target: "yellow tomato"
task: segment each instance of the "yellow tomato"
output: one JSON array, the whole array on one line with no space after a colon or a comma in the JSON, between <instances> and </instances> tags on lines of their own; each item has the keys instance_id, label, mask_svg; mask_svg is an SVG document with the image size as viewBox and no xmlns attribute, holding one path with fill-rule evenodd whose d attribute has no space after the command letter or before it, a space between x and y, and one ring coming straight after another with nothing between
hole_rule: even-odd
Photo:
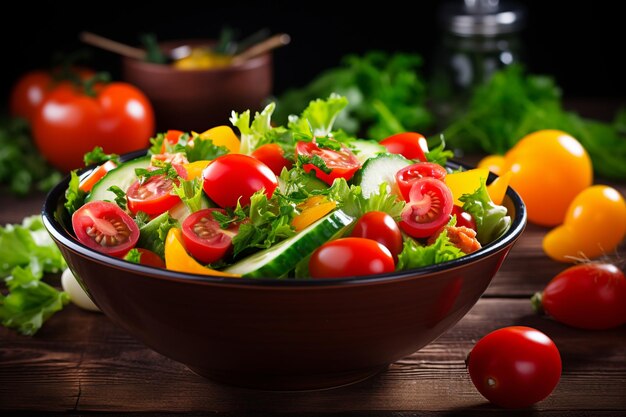
<instances>
[{"instance_id":1,"label":"yellow tomato","mask_svg":"<svg viewBox=\"0 0 626 417\"><path fill-rule=\"evenodd\" d=\"M230 127L225 125L221 125L210 129L200 134L200 138L205 139L211 139L213 143L218 146L222 146L227 148L230 153L238 153L240 148L240 140L234 132Z\"/></svg>"},{"instance_id":2,"label":"yellow tomato","mask_svg":"<svg viewBox=\"0 0 626 417\"><path fill-rule=\"evenodd\" d=\"M512 171L510 186L520 194L527 207L529 221L543 226L554 226L562 223L569 205L580 192L591 185L593 178L591 161L586 151L578 141L567 133L556 130L541 130L525 136L504 156L505 162L503 172Z\"/></svg>"},{"instance_id":3,"label":"yellow tomato","mask_svg":"<svg viewBox=\"0 0 626 417\"><path fill-rule=\"evenodd\" d=\"M558 261L572 262L577 258L587 258L591 259L613 251L620 243L626 235L626 204L624 199L618 191L611 187L603 185L596 185L587 188L576 196L569 207L563 224L547 233L543 240L543 248L547 255Z\"/></svg>"},{"instance_id":4,"label":"yellow tomato","mask_svg":"<svg viewBox=\"0 0 626 417\"><path fill-rule=\"evenodd\" d=\"M497 175L501 175L503 172L503 167L505 163L504 157L500 155L488 155L479 161L476 168L483 168L487 169Z\"/></svg>"},{"instance_id":5,"label":"yellow tomato","mask_svg":"<svg viewBox=\"0 0 626 417\"><path fill-rule=\"evenodd\" d=\"M464 204L458 199L464 194L473 194L480 186L482 181L486 180L489 174L488 170L483 168L478 169L471 169L466 171L458 172L446 175L445 180L446 185L450 188L454 199L454 204L461 206Z\"/></svg>"}]
</instances>

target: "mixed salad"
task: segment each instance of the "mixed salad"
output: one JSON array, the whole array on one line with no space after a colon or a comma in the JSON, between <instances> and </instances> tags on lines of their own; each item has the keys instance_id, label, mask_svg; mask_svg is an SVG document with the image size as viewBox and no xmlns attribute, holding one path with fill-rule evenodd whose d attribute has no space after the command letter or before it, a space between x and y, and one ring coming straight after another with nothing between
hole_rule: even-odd
<instances>
[{"instance_id":1,"label":"mixed salad","mask_svg":"<svg viewBox=\"0 0 626 417\"><path fill-rule=\"evenodd\" d=\"M94 250L130 261L178 271L205 275L287 279L362 276L425 266L458 258L494 241L510 227L511 220L501 203L507 186L503 179L486 186L487 169L453 170L445 165L452 152L446 151L443 142L431 149L422 135L410 132L394 135L380 141L359 139L333 129L333 122L348 103L345 97L332 94L327 100L316 99L299 115L290 116L287 126L274 126L270 120L275 107L272 102L261 113L232 113L231 121L239 136L229 126L219 126L199 134L172 130L156 135L147 155L120 163L115 155L106 155L98 148L86 156L86 162L99 164L81 177L73 172L66 194L66 208L71 215L74 234L79 242Z\"/></svg>"}]
</instances>

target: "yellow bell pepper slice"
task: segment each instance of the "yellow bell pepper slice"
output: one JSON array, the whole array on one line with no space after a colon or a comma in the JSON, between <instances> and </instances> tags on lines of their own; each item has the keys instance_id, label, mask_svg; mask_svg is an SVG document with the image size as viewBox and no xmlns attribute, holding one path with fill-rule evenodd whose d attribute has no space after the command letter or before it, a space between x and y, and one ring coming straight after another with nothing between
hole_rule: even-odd
<instances>
[{"instance_id":1,"label":"yellow bell pepper slice","mask_svg":"<svg viewBox=\"0 0 626 417\"><path fill-rule=\"evenodd\" d=\"M180 229L176 228L171 228L167 235L165 243L165 261L167 269L180 272L216 276L239 277L241 275L227 273L205 267L199 263L188 254L185 249L182 240L182 234Z\"/></svg>"},{"instance_id":2,"label":"yellow bell pepper slice","mask_svg":"<svg viewBox=\"0 0 626 417\"><path fill-rule=\"evenodd\" d=\"M202 176L202 172L208 165L212 161L206 160L201 160L189 163L183 165L186 171L187 175L187 180L192 180Z\"/></svg>"},{"instance_id":3,"label":"yellow bell pepper slice","mask_svg":"<svg viewBox=\"0 0 626 417\"><path fill-rule=\"evenodd\" d=\"M292 225L296 231L300 231L332 211L336 208L336 202L328 200L322 196L311 196L297 207L301 210L300 214L296 215L292 221Z\"/></svg>"},{"instance_id":4,"label":"yellow bell pepper slice","mask_svg":"<svg viewBox=\"0 0 626 417\"><path fill-rule=\"evenodd\" d=\"M498 205L501 205L503 201L509 184L512 176L512 172L508 171L501 176L497 177L493 182L486 187L490 197L493 202Z\"/></svg>"},{"instance_id":5,"label":"yellow bell pepper slice","mask_svg":"<svg viewBox=\"0 0 626 417\"><path fill-rule=\"evenodd\" d=\"M211 139L215 145L220 146L226 147L230 153L238 153L240 149L240 140L234 132L230 127L225 125L221 125L212 128L198 135L203 139Z\"/></svg>"},{"instance_id":6,"label":"yellow bell pepper slice","mask_svg":"<svg viewBox=\"0 0 626 417\"><path fill-rule=\"evenodd\" d=\"M480 186L482 181L488 179L489 170L485 168L477 168L461 172L454 173L446 175L445 180L446 185L450 188L454 199L454 204L461 206L464 204L458 199L464 194L473 194Z\"/></svg>"}]
</instances>

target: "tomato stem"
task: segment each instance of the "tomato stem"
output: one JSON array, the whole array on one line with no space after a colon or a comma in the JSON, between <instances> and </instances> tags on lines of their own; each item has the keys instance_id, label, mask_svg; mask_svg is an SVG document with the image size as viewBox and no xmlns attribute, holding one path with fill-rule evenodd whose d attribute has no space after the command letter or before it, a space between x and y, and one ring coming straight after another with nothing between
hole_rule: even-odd
<instances>
[{"instance_id":1,"label":"tomato stem","mask_svg":"<svg viewBox=\"0 0 626 417\"><path fill-rule=\"evenodd\" d=\"M531 303L532 307L535 312L536 313L540 314L544 313L544 310L542 304L543 293L541 292L536 292L531 298Z\"/></svg>"},{"instance_id":2,"label":"tomato stem","mask_svg":"<svg viewBox=\"0 0 626 417\"><path fill-rule=\"evenodd\" d=\"M84 94L90 97L96 97L97 95L95 88L95 85L99 83L107 83L111 81L110 73L104 72L98 72L93 76L83 81L79 81L79 85L81 85L83 89Z\"/></svg>"}]
</instances>

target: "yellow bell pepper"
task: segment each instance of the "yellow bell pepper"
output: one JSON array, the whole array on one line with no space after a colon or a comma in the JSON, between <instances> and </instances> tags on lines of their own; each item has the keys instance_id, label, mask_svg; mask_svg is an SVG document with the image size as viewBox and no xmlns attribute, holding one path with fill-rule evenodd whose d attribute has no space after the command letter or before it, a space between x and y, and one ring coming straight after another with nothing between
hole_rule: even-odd
<instances>
[{"instance_id":1,"label":"yellow bell pepper","mask_svg":"<svg viewBox=\"0 0 626 417\"><path fill-rule=\"evenodd\" d=\"M473 194L480 186L482 181L488 179L489 170L485 168L478 168L465 171L446 175L445 180L446 185L450 188L454 199L454 204L461 206L464 204L458 199L464 194Z\"/></svg>"},{"instance_id":2,"label":"yellow bell pepper","mask_svg":"<svg viewBox=\"0 0 626 417\"><path fill-rule=\"evenodd\" d=\"M240 275L227 273L205 267L199 263L188 254L185 249L182 240L182 234L180 229L176 228L171 228L167 235L165 245L165 258L166 268L173 271L197 274L215 276L240 277Z\"/></svg>"},{"instance_id":3,"label":"yellow bell pepper","mask_svg":"<svg viewBox=\"0 0 626 417\"><path fill-rule=\"evenodd\" d=\"M206 168L211 161L207 160L201 160L189 163L183 165L186 171L187 175L187 180L192 180L202 175L202 171Z\"/></svg>"},{"instance_id":4,"label":"yellow bell pepper","mask_svg":"<svg viewBox=\"0 0 626 417\"><path fill-rule=\"evenodd\" d=\"M300 231L332 211L336 208L336 202L328 200L322 196L311 196L297 207L302 211L291 221L296 231Z\"/></svg>"},{"instance_id":5,"label":"yellow bell pepper","mask_svg":"<svg viewBox=\"0 0 626 417\"><path fill-rule=\"evenodd\" d=\"M230 127L225 125L221 125L212 128L198 135L203 139L211 139L214 144L218 146L222 146L227 148L230 153L238 153L240 149L240 140L234 132Z\"/></svg>"},{"instance_id":6,"label":"yellow bell pepper","mask_svg":"<svg viewBox=\"0 0 626 417\"><path fill-rule=\"evenodd\" d=\"M501 176L497 177L492 183L487 186L487 190L491 199L495 204L500 205L504 199L506 192L512 176L512 172L508 171Z\"/></svg>"}]
</instances>

